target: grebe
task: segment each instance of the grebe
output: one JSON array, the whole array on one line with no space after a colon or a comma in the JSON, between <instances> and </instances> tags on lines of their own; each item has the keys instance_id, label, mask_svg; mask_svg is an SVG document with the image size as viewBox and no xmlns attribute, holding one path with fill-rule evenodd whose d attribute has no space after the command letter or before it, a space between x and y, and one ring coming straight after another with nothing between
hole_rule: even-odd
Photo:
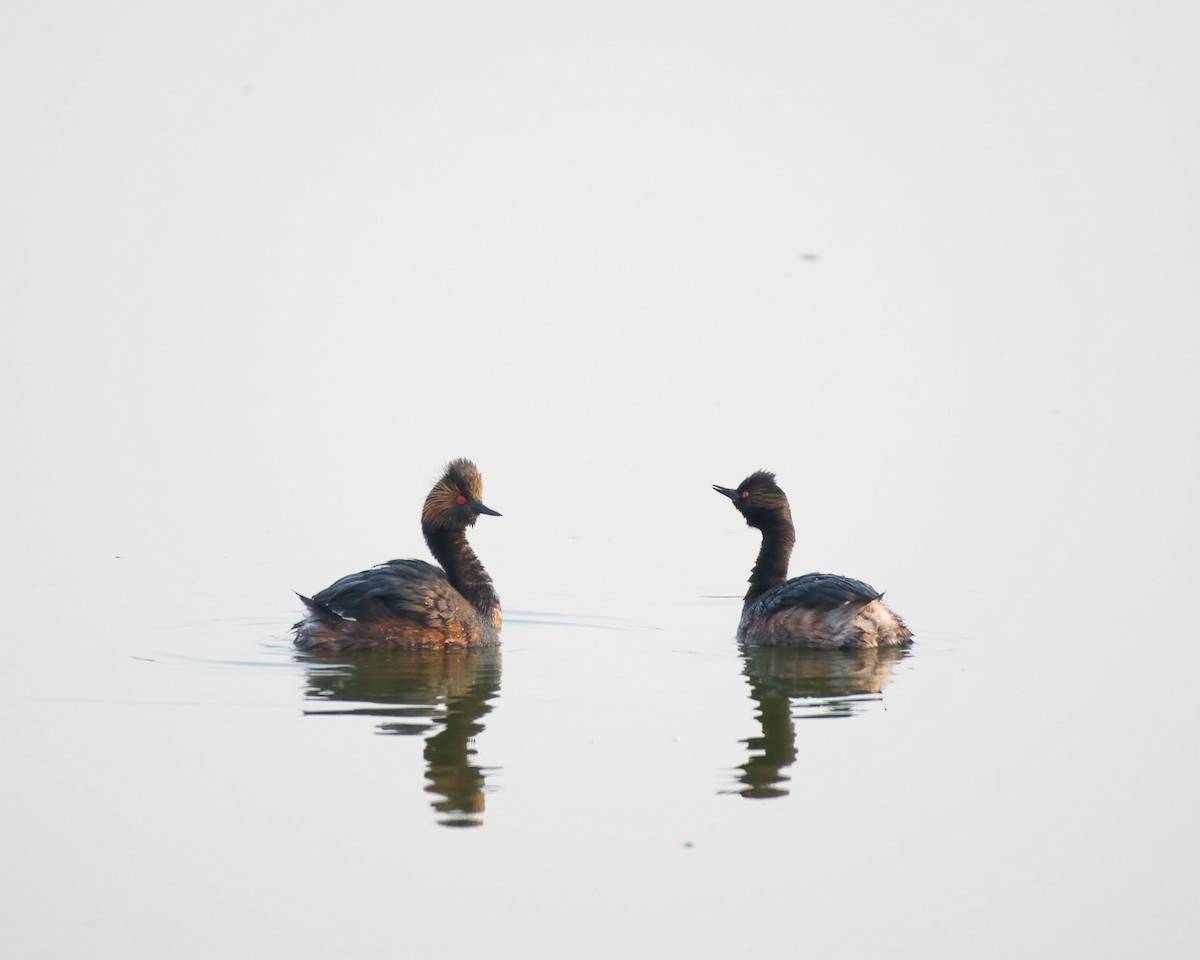
<instances>
[{"instance_id":1,"label":"grebe","mask_svg":"<svg viewBox=\"0 0 1200 960\"><path fill-rule=\"evenodd\" d=\"M294 625L296 647L304 649L348 650L408 647L455 647L498 643L502 619L500 602L492 581L466 540L465 531L482 514L501 516L481 502L483 481L474 463L462 458L451 462L426 498L421 517L422 533L432 555L442 564L441 568L416 559L394 560L342 578L310 598L299 595L307 610L306 618Z\"/></svg>"},{"instance_id":2,"label":"grebe","mask_svg":"<svg viewBox=\"0 0 1200 960\"><path fill-rule=\"evenodd\" d=\"M813 573L787 580L788 563L796 539L788 499L776 482L775 474L759 470L745 479L735 490L714 485L713 489L730 498L749 526L762 531L762 545L750 577L737 637L749 644L805 647L815 649L852 649L908 646L913 636L901 619L882 602L882 594L864 582L838 575Z\"/></svg>"}]
</instances>

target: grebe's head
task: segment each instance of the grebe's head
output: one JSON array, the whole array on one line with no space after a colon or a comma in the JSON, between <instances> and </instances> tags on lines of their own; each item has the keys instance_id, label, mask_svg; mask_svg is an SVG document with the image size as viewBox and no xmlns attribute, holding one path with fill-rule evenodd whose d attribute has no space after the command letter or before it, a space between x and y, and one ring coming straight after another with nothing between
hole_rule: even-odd
<instances>
[{"instance_id":1,"label":"grebe's head","mask_svg":"<svg viewBox=\"0 0 1200 960\"><path fill-rule=\"evenodd\" d=\"M751 527L760 527L781 514L791 515L787 497L777 484L775 474L768 471L760 470L751 474L734 489L713 485L713 489L729 498Z\"/></svg>"},{"instance_id":2,"label":"grebe's head","mask_svg":"<svg viewBox=\"0 0 1200 960\"><path fill-rule=\"evenodd\" d=\"M444 473L431 490L426 499L422 513L422 526L430 528L462 528L473 525L480 514L500 516L498 512L482 504L482 478L474 463L466 459L457 459L448 464Z\"/></svg>"}]
</instances>

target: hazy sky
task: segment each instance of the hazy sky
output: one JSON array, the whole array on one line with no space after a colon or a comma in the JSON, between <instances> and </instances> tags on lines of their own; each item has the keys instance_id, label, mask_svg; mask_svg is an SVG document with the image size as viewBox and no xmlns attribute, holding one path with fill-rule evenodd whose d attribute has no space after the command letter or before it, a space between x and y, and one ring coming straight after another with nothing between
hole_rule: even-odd
<instances>
[{"instance_id":1,"label":"hazy sky","mask_svg":"<svg viewBox=\"0 0 1200 960\"><path fill-rule=\"evenodd\" d=\"M372 560L416 550L415 508L442 461L467 454L483 466L490 501L529 536L682 527L720 509L708 487L771 466L811 503L812 535L833 541L851 511L907 540L939 521L987 538L987 503L1016 497L1032 526L1062 507L1098 512L1126 493L1146 504L1129 522L1195 521L1184 438L1196 435L1198 123L1200 8L1188 3L271 4L239 2L196 5L10 3L0 11L1 271L4 540L16 552L246 552L279 557L336 549ZM493 551L516 550L512 527L494 537Z\"/></svg>"}]
</instances>

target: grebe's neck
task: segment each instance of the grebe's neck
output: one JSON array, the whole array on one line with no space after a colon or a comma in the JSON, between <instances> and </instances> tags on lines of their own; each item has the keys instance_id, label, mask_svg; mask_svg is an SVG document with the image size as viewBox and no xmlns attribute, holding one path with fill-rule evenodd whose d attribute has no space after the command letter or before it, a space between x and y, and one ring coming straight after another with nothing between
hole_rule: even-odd
<instances>
[{"instance_id":1,"label":"grebe's neck","mask_svg":"<svg viewBox=\"0 0 1200 960\"><path fill-rule=\"evenodd\" d=\"M423 534L430 551L443 568L451 585L478 610L483 614L491 615L501 604L490 577L466 540L465 531L462 527L439 528L423 525Z\"/></svg>"},{"instance_id":2,"label":"grebe's neck","mask_svg":"<svg viewBox=\"0 0 1200 960\"><path fill-rule=\"evenodd\" d=\"M783 512L774 516L760 527L762 539L759 553L749 579L750 587L744 598L744 603L749 603L769 589L786 581L790 557L795 541L794 527L789 512Z\"/></svg>"}]
</instances>

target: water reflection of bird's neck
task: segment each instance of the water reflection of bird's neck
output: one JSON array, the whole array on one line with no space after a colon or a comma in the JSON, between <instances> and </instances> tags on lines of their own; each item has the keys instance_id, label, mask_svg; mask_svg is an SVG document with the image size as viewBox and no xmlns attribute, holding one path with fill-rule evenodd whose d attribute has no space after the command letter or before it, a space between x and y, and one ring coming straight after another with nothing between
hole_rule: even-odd
<instances>
[{"instance_id":1,"label":"water reflection of bird's neck","mask_svg":"<svg viewBox=\"0 0 1200 960\"><path fill-rule=\"evenodd\" d=\"M434 809L448 817L442 823L455 826L478 825L485 807L486 778L483 769L473 763L476 752L472 740L485 729L482 718L491 711L493 699L499 688L499 656L490 658L494 671L478 668L466 689L459 696L447 697L442 729L427 739L424 751L426 766L427 791L440 797L432 802Z\"/></svg>"},{"instance_id":2,"label":"water reflection of bird's neck","mask_svg":"<svg viewBox=\"0 0 1200 960\"><path fill-rule=\"evenodd\" d=\"M762 736L749 738L746 742L750 750L762 752L750 756L742 767L743 773L741 780L747 789L741 792L744 797L769 797L786 795L788 791L779 785L789 779L782 771L796 760L795 731L790 698L774 690L769 690L770 685L752 686L752 695L758 706L757 714L762 730Z\"/></svg>"}]
</instances>

